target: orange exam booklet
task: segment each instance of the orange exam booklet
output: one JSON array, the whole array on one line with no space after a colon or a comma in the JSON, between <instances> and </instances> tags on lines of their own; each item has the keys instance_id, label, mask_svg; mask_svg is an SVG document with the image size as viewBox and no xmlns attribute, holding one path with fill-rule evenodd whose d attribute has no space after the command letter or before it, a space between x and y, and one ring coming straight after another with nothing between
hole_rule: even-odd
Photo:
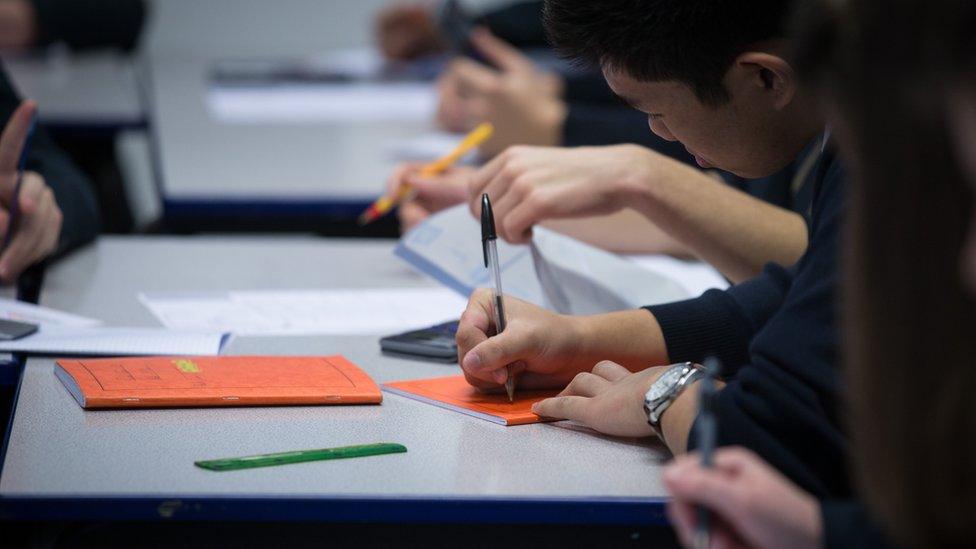
<instances>
[{"instance_id":1,"label":"orange exam booklet","mask_svg":"<svg viewBox=\"0 0 976 549\"><path fill-rule=\"evenodd\" d=\"M231 356L209 357L156 357L58 360L55 372L57 376L83 408L203 407L216 406L348 404L377 404L383 399L380 389L367 374L343 357L338 356Z\"/></svg>"},{"instance_id":2,"label":"orange exam booklet","mask_svg":"<svg viewBox=\"0 0 976 549\"><path fill-rule=\"evenodd\" d=\"M482 393L467 383L463 375L437 378L394 382L383 384L384 389L392 393L504 425L510 426L547 421L531 411L532 404L549 397L555 396L559 391L554 390L536 391L516 391L514 403L510 403L505 393L493 394Z\"/></svg>"}]
</instances>

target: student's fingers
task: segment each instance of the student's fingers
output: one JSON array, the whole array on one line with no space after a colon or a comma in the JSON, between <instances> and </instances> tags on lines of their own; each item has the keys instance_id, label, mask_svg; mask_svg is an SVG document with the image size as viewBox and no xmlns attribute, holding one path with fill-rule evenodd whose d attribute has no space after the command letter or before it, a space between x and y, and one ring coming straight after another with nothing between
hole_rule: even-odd
<instances>
[{"instance_id":1,"label":"student's fingers","mask_svg":"<svg viewBox=\"0 0 976 549\"><path fill-rule=\"evenodd\" d=\"M586 397L573 395L575 396L559 396L545 399L532 405L532 411L539 416L558 419L568 419L582 423L586 423L586 419L588 416L588 406L590 399Z\"/></svg>"},{"instance_id":2,"label":"student's fingers","mask_svg":"<svg viewBox=\"0 0 976 549\"><path fill-rule=\"evenodd\" d=\"M497 72L472 60L464 58L459 59L452 63L451 68L458 95L462 98L469 98L478 97L493 93L497 90L500 84L499 76Z\"/></svg>"},{"instance_id":3,"label":"student's fingers","mask_svg":"<svg viewBox=\"0 0 976 549\"><path fill-rule=\"evenodd\" d=\"M401 233L409 231L417 225L429 217L431 212L415 201L407 201L400 205L397 211L397 215L400 222Z\"/></svg>"},{"instance_id":4,"label":"student's fingers","mask_svg":"<svg viewBox=\"0 0 976 549\"><path fill-rule=\"evenodd\" d=\"M401 185L408 181L410 174L414 173L420 169L423 164L415 162L406 162L396 166L393 171L387 179L386 184L386 193L391 196L395 194Z\"/></svg>"},{"instance_id":5,"label":"student's fingers","mask_svg":"<svg viewBox=\"0 0 976 549\"><path fill-rule=\"evenodd\" d=\"M488 186L484 191L491 197L497 232L507 242L520 244L528 240L522 236L523 231L513 232L509 218L511 213L526 199L527 185L522 182L530 180L532 174L520 174L516 180L509 182L504 179L504 172L492 182Z\"/></svg>"},{"instance_id":6,"label":"student's fingers","mask_svg":"<svg viewBox=\"0 0 976 549\"><path fill-rule=\"evenodd\" d=\"M704 505L727 517L735 516L737 510L743 508L742 493L738 488L735 478L720 470L697 467L687 467L682 469L677 473L669 468L665 473L663 477L666 487L673 496L696 504Z\"/></svg>"},{"instance_id":7,"label":"student's fingers","mask_svg":"<svg viewBox=\"0 0 976 549\"><path fill-rule=\"evenodd\" d=\"M12 194L16 181L15 175L18 169L20 157L30 130L31 124L37 109L36 103L31 100L24 100L11 116L0 137L0 196L9 203L9 199Z\"/></svg>"},{"instance_id":8,"label":"student's fingers","mask_svg":"<svg viewBox=\"0 0 976 549\"><path fill-rule=\"evenodd\" d=\"M605 379L608 381L613 382L617 381L627 376L631 373L628 369L612 361L605 360L596 364L593 369L592 373Z\"/></svg>"},{"instance_id":9,"label":"student's fingers","mask_svg":"<svg viewBox=\"0 0 976 549\"><path fill-rule=\"evenodd\" d=\"M609 383L606 379L588 372L579 372L573 379L557 396L561 397L566 396L576 396L593 397L600 393L608 387Z\"/></svg>"},{"instance_id":10,"label":"student's fingers","mask_svg":"<svg viewBox=\"0 0 976 549\"><path fill-rule=\"evenodd\" d=\"M492 311L491 306L492 294L490 290L481 288L472 293L465 310L461 316L456 334L456 342L460 351L467 352L486 339L493 326L491 315Z\"/></svg>"},{"instance_id":11,"label":"student's fingers","mask_svg":"<svg viewBox=\"0 0 976 549\"><path fill-rule=\"evenodd\" d=\"M507 378L507 366L516 362L525 356L532 347L531 338L526 334L511 330L507 330L483 341L470 350L465 356L462 363L462 369L480 379L504 383Z\"/></svg>"},{"instance_id":12,"label":"student's fingers","mask_svg":"<svg viewBox=\"0 0 976 549\"><path fill-rule=\"evenodd\" d=\"M540 191L523 198L508 214L504 221L504 228L507 242L519 244L524 243L531 239L531 229L537 224L548 219L555 217L551 204L544 191Z\"/></svg>"},{"instance_id":13,"label":"student's fingers","mask_svg":"<svg viewBox=\"0 0 976 549\"><path fill-rule=\"evenodd\" d=\"M503 71L524 72L530 72L534 70L534 63L517 48L493 35L487 28L479 27L471 32L471 41L474 48L493 64Z\"/></svg>"},{"instance_id":14,"label":"student's fingers","mask_svg":"<svg viewBox=\"0 0 976 549\"><path fill-rule=\"evenodd\" d=\"M504 169L508 161L508 156L505 151L491 160L473 174L468 181L468 192L470 199L470 208L472 213L476 218L480 218L481 208L481 197L489 183Z\"/></svg>"},{"instance_id":15,"label":"student's fingers","mask_svg":"<svg viewBox=\"0 0 976 549\"><path fill-rule=\"evenodd\" d=\"M414 173L407 176L405 181L414 189L419 200L426 205L445 207L467 202L468 196L467 186L453 179L461 176L453 173L432 177L422 177Z\"/></svg>"},{"instance_id":16,"label":"student's fingers","mask_svg":"<svg viewBox=\"0 0 976 549\"><path fill-rule=\"evenodd\" d=\"M666 506L666 513L677 535L681 544L686 547L691 547L694 534L694 529L696 522L696 510L695 506L689 504L675 499L671 499Z\"/></svg>"}]
</instances>

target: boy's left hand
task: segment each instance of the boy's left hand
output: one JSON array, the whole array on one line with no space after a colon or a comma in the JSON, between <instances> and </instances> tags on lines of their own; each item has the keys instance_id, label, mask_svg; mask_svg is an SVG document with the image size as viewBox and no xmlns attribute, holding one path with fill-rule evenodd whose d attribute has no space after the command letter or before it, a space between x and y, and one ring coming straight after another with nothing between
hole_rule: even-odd
<instances>
[{"instance_id":1,"label":"boy's left hand","mask_svg":"<svg viewBox=\"0 0 976 549\"><path fill-rule=\"evenodd\" d=\"M597 363L591 373L579 373L559 395L536 403L532 409L535 413L545 417L574 420L605 434L629 437L646 437L654 434L643 408L644 396L656 379L666 370L666 366L653 367L633 374L621 365L608 361Z\"/></svg>"}]
</instances>

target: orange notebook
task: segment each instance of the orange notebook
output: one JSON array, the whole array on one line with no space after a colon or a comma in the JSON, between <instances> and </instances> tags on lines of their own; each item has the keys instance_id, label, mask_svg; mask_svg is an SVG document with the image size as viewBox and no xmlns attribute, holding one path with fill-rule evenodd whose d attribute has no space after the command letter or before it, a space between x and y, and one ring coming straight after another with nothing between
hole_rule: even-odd
<instances>
[{"instance_id":1,"label":"orange notebook","mask_svg":"<svg viewBox=\"0 0 976 549\"><path fill-rule=\"evenodd\" d=\"M386 383L382 387L389 392L437 406L508 426L550 421L542 418L531 411L532 404L549 397L555 396L559 391L554 390L534 391L516 390L514 403L510 403L505 393L493 394L482 393L467 383L463 376L450 376L437 378Z\"/></svg>"},{"instance_id":2,"label":"orange notebook","mask_svg":"<svg viewBox=\"0 0 976 549\"><path fill-rule=\"evenodd\" d=\"M222 356L218 357L159 357L58 360L55 374L83 408L201 407L208 406L352 404L378 404L383 399L380 389L366 373L341 356Z\"/></svg>"}]
</instances>

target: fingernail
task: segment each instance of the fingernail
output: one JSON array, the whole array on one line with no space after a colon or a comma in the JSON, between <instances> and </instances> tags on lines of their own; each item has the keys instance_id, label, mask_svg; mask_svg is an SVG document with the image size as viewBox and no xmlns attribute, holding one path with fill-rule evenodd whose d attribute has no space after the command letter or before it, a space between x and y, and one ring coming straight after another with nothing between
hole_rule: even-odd
<instances>
[{"instance_id":1,"label":"fingernail","mask_svg":"<svg viewBox=\"0 0 976 549\"><path fill-rule=\"evenodd\" d=\"M538 413L539 405L538 401L537 403L533 403L531 407L531 411L535 413Z\"/></svg>"},{"instance_id":2,"label":"fingernail","mask_svg":"<svg viewBox=\"0 0 976 549\"><path fill-rule=\"evenodd\" d=\"M482 364L480 358L477 353L469 352L465 357L463 363L463 367L467 370L475 370L480 369Z\"/></svg>"},{"instance_id":3,"label":"fingernail","mask_svg":"<svg viewBox=\"0 0 976 549\"><path fill-rule=\"evenodd\" d=\"M496 382L502 384L506 382L508 377L507 373L504 369L500 369L493 372L493 376Z\"/></svg>"}]
</instances>

